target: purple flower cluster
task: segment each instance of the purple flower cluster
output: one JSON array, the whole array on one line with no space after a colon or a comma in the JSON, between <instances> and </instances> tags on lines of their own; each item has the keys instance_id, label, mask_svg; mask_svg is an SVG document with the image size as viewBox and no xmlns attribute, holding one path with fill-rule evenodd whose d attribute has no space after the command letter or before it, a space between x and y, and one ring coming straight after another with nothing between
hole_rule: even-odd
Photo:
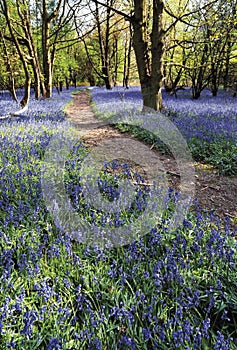
<instances>
[{"instance_id":1,"label":"purple flower cluster","mask_svg":"<svg viewBox=\"0 0 237 350\"><path fill-rule=\"evenodd\" d=\"M20 105L11 99L8 92L2 93L0 95L0 117L8 117L7 121L10 122L14 119L17 120L40 119L44 119L56 120L60 121L65 120L65 115L62 110L63 108L72 98L71 94L76 90L71 87L69 90L65 90L59 94L57 92L54 88L52 98L43 100L36 100L33 95L33 90L31 94L31 97L27 111L23 112L23 114L18 117L14 117L10 118L10 114L15 112L21 109ZM23 95L23 91L18 89L17 94L19 101ZM0 123L7 120L0 118Z\"/></svg>"},{"instance_id":2,"label":"purple flower cluster","mask_svg":"<svg viewBox=\"0 0 237 350\"><path fill-rule=\"evenodd\" d=\"M169 204L162 220L148 234L126 246L103 251L99 248L84 245L73 240L64 232L57 229L51 216L45 206L42 196L39 175L43 153L56 129L69 127L66 122L56 120L52 117L44 120L26 120L0 123L0 308L0 327L1 349L86 349L181 349L200 349L231 350L236 348L237 296L236 273L237 265L236 242L228 224L200 211L193 212L184 222L182 227L173 232L169 232L170 210ZM79 214L102 227L109 224L119 227L133 215L138 215L144 208L149 189L138 191L133 204L126 212L113 214L108 224L107 216L89 206L82 194L80 183L80 164L86 152L82 145L78 143L73 150L66 167L65 186ZM106 174L98 178L98 189L112 202L117 195L117 181L120 176L134 176L140 186L144 180L132 172L128 165L115 162L105 165ZM114 172L123 170L111 180L111 167ZM178 195L170 191L170 199ZM55 111L53 102L51 106L53 116ZM119 97L115 89L114 96ZM55 101L55 109L59 108ZM135 88L132 93L137 94Z\"/></svg>"},{"instance_id":3,"label":"purple flower cluster","mask_svg":"<svg viewBox=\"0 0 237 350\"><path fill-rule=\"evenodd\" d=\"M163 91L163 101L166 109L168 110L167 115L171 120L175 124L186 139L195 138L208 141L225 138L237 141L237 100L231 96L230 92L220 91L217 97L213 97L209 90L204 90L200 99L196 100L191 100L191 90L187 88L185 91L178 92L178 99ZM128 90L118 87L113 90L109 91L104 88L95 88L91 91L95 107L102 113L115 112L133 108L142 108L142 97L140 87L132 87ZM121 95L122 91L124 96L121 101Z\"/></svg>"}]
</instances>

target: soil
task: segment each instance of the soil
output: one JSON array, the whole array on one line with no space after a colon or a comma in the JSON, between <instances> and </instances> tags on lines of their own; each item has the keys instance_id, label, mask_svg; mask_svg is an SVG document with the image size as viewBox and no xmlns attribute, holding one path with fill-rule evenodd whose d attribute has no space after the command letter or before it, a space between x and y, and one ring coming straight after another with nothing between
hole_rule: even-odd
<instances>
[{"instance_id":1,"label":"soil","mask_svg":"<svg viewBox=\"0 0 237 350\"><path fill-rule=\"evenodd\" d=\"M139 149L134 146L137 141L127 133L122 133L113 127L105 125L95 118L90 102L90 95L88 91L84 90L74 96L73 102L67 107L66 112L68 118L74 125L78 132L80 137L84 142L86 146L96 150L103 149L104 152L105 147L114 159L121 159L125 160L143 175L147 174L147 181L149 181L149 175L153 172L157 165L153 161L154 155L159 161L159 170L165 172L170 187L179 190L180 180L180 174L175 160L172 156L164 154L147 146L140 142ZM195 170L195 196L198 200L199 205L206 210L213 210L215 214L223 218L227 216L230 218L231 226L237 229L237 177L231 177L220 175L210 165L194 162ZM137 158L136 151L139 151L139 160ZM149 162L146 161L149 157Z\"/></svg>"}]
</instances>

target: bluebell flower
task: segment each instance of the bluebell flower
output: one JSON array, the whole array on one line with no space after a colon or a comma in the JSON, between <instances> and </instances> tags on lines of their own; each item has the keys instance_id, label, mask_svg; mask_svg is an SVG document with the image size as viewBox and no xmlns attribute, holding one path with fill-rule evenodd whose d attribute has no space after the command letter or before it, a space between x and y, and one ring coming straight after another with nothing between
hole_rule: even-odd
<instances>
[{"instance_id":1,"label":"bluebell flower","mask_svg":"<svg viewBox=\"0 0 237 350\"><path fill-rule=\"evenodd\" d=\"M184 320L183 322L182 329L183 327L184 340L189 342L190 341L193 334L193 327L188 320Z\"/></svg>"},{"instance_id":2,"label":"bluebell flower","mask_svg":"<svg viewBox=\"0 0 237 350\"><path fill-rule=\"evenodd\" d=\"M7 348L11 349L15 349L16 348L16 344L14 338L12 338L11 341L6 344Z\"/></svg>"},{"instance_id":3,"label":"bluebell flower","mask_svg":"<svg viewBox=\"0 0 237 350\"><path fill-rule=\"evenodd\" d=\"M221 316L221 318L224 322L225 321L229 322L230 320L229 316L228 315L228 311L227 310L223 310L223 312Z\"/></svg>"},{"instance_id":4,"label":"bluebell flower","mask_svg":"<svg viewBox=\"0 0 237 350\"><path fill-rule=\"evenodd\" d=\"M53 337L51 338L50 338L49 342L46 347L46 350L59 350L63 349L63 346L62 339L58 339L58 338Z\"/></svg>"},{"instance_id":5,"label":"bluebell flower","mask_svg":"<svg viewBox=\"0 0 237 350\"><path fill-rule=\"evenodd\" d=\"M144 339L147 343L148 340L152 338L152 331L151 333L150 329L146 328L143 328L142 332L144 336Z\"/></svg>"},{"instance_id":6,"label":"bluebell flower","mask_svg":"<svg viewBox=\"0 0 237 350\"><path fill-rule=\"evenodd\" d=\"M173 340L174 344L174 346L178 348L179 347L182 345L183 345L183 340L184 342L183 335L183 331L181 329L177 329L179 330L173 332L172 335Z\"/></svg>"},{"instance_id":7,"label":"bluebell flower","mask_svg":"<svg viewBox=\"0 0 237 350\"><path fill-rule=\"evenodd\" d=\"M196 333L194 337L194 341L193 345L195 350L197 349L197 350L201 348L202 338L201 333L199 328L197 328L196 331Z\"/></svg>"},{"instance_id":8,"label":"bluebell flower","mask_svg":"<svg viewBox=\"0 0 237 350\"><path fill-rule=\"evenodd\" d=\"M30 311L26 311L23 316L23 320L24 326L22 330L20 330L20 334L23 334L27 336L27 337L31 337L32 336L33 328L32 328L34 323L38 318L38 312L34 310L28 310Z\"/></svg>"},{"instance_id":9,"label":"bluebell flower","mask_svg":"<svg viewBox=\"0 0 237 350\"><path fill-rule=\"evenodd\" d=\"M94 337L96 338L90 339L88 347L89 350L100 350L104 347L102 347L102 342L97 338L99 337Z\"/></svg>"},{"instance_id":10,"label":"bluebell flower","mask_svg":"<svg viewBox=\"0 0 237 350\"><path fill-rule=\"evenodd\" d=\"M216 343L214 344L214 348L212 349L217 350L230 350L230 346L229 343L231 339L229 338L230 339L225 339L225 338L221 333L220 331L217 331Z\"/></svg>"},{"instance_id":11,"label":"bluebell flower","mask_svg":"<svg viewBox=\"0 0 237 350\"><path fill-rule=\"evenodd\" d=\"M203 338L204 337L208 339L209 337L210 321L210 319L208 318L204 320L203 321L203 328L201 330Z\"/></svg>"},{"instance_id":12,"label":"bluebell flower","mask_svg":"<svg viewBox=\"0 0 237 350\"><path fill-rule=\"evenodd\" d=\"M134 339L128 336L122 336L120 341L118 345L118 348L124 347L122 346L125 345L127 349L136 350L136 344Z\"/></svg>"},{"instance_id":13,"label":"bluebell flower","mask_svg":"<svg viewBox=\"0 0 237 350\"><path fill-rule=\"evenodd\" d=\"M45 278L45 279L39 282L40 283L35 283L34 288L35 291L37 291L38 295L43 297L45 301L48 301L52 296L56 295L54 288L54 286L52 283L51 279L49 279Z\"/></svg>"}]
</instances>

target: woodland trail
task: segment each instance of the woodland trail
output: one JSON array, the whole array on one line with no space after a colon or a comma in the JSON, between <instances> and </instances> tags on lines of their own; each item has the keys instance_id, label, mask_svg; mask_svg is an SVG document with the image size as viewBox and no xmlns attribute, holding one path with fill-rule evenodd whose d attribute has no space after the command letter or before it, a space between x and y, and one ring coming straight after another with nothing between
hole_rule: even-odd
<instances>
[{"instance_id":1,"label":"woodland trail","mask_svg":"<svg viewBox=\"0 0 237 350\"><path fill-rule=\"evenodd\" d=\"M66 109L66 114L69 120L73 123L86 147L93 149L105 145L111 154L116 155L115 159L122 159L126 161L142 175L152 173L157 166L155 159L159 159L159 163L165 171L169 186L179 191L180 177L176 162L170 155L166 155L158 151L153 149L141 142L136 140L136 147L135 144L135 139L128 134L119 132L116 128L104 124L95 117L93 110L90 104L90 93L86 90L82 90L81 92L73 96L73 101ZM195 184L196 192L195 196L198 200L199 205L203 208L209 210L214 210L214 213L221 217L229 216L233 227L237 228L237 177L231 177L220 175L212 168L200 163L195 163ZM122 144L126 146L126 151L119 140L123 140ZM136 162L137 156L139 153L139 163ZM130 162L132 158L135 162Z\"/></svg>"}]
</instances>

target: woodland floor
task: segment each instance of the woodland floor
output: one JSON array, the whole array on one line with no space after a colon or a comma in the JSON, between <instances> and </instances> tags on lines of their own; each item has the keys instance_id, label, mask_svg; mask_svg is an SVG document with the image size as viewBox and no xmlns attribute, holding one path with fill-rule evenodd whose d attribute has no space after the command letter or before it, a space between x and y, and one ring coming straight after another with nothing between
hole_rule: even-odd
<instances>
[{"instance_id":1,"label":"woodland floor","mask_svg":"<svg viewBox=\"0 0 237 350\"><path fill-rule=\"evenodd\" d=\"M229 216L231 220L232 226L237 226L237 177L231 177L219 175L216 170L206 164L195 162L195 185L196 191L195 196L198 200L199 205L204 209L210 210L214 210L215 214L221 217ZM118 138L126 139L128 143L134 144L134 138L128 134L120 132L113 127L107 125L103 125L99 120L95 118L90 102L90 96L87 90L75 95L73 101L67 108L66 112L68 119L72 121L79 133L80 138L85 142L86 147L93 149L107 143L111 152L111 146L113 149L113 154L117 154L116 159L124 159L124 153L121 149L121 145ZM156 150L149 148L149 158L154 156L159 159L166 174L170 187L179 190L180 178L178 168L176 162L172 156L164 154ZM131 159L135 159L132 154L128 154L128 163L142 174L146 174L150 170L146 167L143 167L135 162L131 162ZM139 147L139 164L142 164L142 159L147 160L147 151L146 147ZM126 152L134 152L133 147L128 147Z\"/></svg>"}]
</instances>

